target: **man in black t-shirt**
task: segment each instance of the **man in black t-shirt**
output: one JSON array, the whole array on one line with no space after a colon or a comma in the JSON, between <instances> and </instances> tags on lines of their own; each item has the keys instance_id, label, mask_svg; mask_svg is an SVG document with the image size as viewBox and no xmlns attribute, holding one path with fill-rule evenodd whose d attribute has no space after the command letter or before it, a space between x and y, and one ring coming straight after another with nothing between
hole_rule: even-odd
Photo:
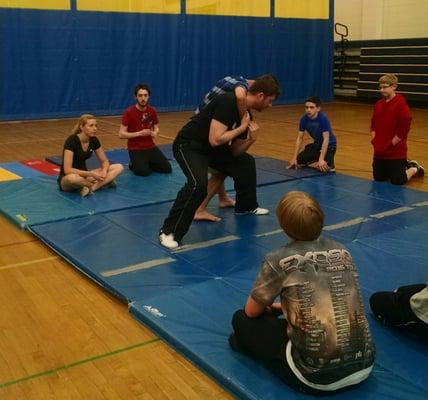
<instances>
[{"instance_id":1,"label":"man in black t-shirt","mask_svg":"<svg viewBox=\"0 0 428 400\"><path fill-rule=\"evenodd\" d=\"M268 214L268 210L258 207L256 192L256 179L255 160L245 151L255 142L255 136L251 130L251 118L248 112L240 119L235 93L227 93L216 98L188 122L179 132L173 144L174 156L187 178L187 181L178 193L175 201L161 229L159 237L160 243L165 247L175 249L190 227L195 212L207 194L207 179L208 167L211 167L234 179L236 193L235 213L240 214L251 213L257 215ZM279 96L279 83L273 76L266 76L255 80L246 96L247 110L261 111L271 106L273 101Z\"/></svg>"}]
</instances>

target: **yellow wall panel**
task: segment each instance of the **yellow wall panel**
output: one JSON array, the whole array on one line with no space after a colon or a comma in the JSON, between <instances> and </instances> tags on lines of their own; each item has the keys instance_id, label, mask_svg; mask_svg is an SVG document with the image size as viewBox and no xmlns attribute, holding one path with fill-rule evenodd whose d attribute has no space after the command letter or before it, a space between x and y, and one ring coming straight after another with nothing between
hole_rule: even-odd
<instances>
[{"instance_id":1,"label":"yellow wall panel","mask_svg":"<svg viewBox=\"0 0 428 400\"><path fill-rule=\"evenodd\" d=\"M235 16L266 17L270 17L270 0L186 0L186 14L212 15Z\"/></svg>"},{"instance_id":2,"label":"yellow wall panel","mask_svg":"<svg viewBox=\"0 0 428 400\"><path fill-rule=\"evenodd\" d=\"M173 14L180 14L181 10L181 4L180 0L77 0L77 10L82 11L93 11L116 12L148 13Z\"/></svg>"},{"instance_id":3,"label":"yellow wall panel","mask_svg":"<svg viewBox=\"0 0 428 400\"><path fill-rule=\"evenodd\" d=\"M70 0L0 0L0 8L13 8L36 9L59 10L70 10Z\"/></svg>"},{"instance_id":4,"label":"yellow wall panel","mask_svg":"<svg viewBox=\"0 0 428 400\"><path fill-rule=\"evenodd\" d=\"M329 19L329 0L275 0L275 9L274 13L275 17L284 18L291 18L314 19Z\"/></svg>"}]
</instances>

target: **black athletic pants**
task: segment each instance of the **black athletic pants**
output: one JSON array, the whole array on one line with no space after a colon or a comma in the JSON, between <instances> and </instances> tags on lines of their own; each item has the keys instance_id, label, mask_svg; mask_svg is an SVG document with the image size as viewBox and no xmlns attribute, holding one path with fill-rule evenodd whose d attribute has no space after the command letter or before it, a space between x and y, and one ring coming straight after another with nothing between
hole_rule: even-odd
<instances>
[{"instance_id":1,"label":"black athletic pants","mask_svg":"<svg viewBox=\"0 0 428 400\"><path fill-rule=\"evenodd\" d=\"M297 159L297 163L300 165L305 165L313 163L318 162L320 154L320 148L313 143L311 143L306 145L304 149L298 154ZM336 151L336 147L332 149L328 149L325 156L325 160L330 168L335 168L335 163L334 159Z\"/></svg>"},{"instance_id":2,"label":"black athletic pants","mask_svg":"<svg viewBox=\"0 0 428 400\"><path fill-rule=\"evenodd\" d=\"M410 305L410 297L424 289L428 285L424 284L416 284L399 287L396 291L386 292L375 292L370 298L370 305L373 312L380 321L387 326L400 328L417 335L428 341L428 324L418 318L414 313Z\"/></svg>"},{"instance_id":3,"label":"black athletic pants","mask_svg":"<svg viewBox=\"0 0 428 400\"><path fill-rule=\"evenodd\" d=\"M187 181L178 193L175 201L161 229L163 233L168 234L172 233L175 240L179 242L187 232L193 220L194 214L199 206L207 195L208 167L210 166L223 173L233 178L236 192L236 199L235 212L244 212L253 210L258 207L256 196L256 175L255 162L253 157L245 153L237 157L233 157L230 152L218 152L215 156L202 153L194 149L190 143L176 140L173 145L174 156L186 176Z\"/></svg>"},{"instance_id":4,"label":"black athletic pants","mask_svg":"<svg viewBox=\"0 0 428 400\"><path fill-rule=\"evenodd\" d=\"M152 172L165 173L171 173L172 169L170 164L168 160L158 147L154 147L149 149L143 150L128 150L129 155L130 159L130 168L135 175L140 176L149 176Z\"/></svg>"},{"instance_id":5,"label":"black athletic pants","mask_svg":"<svg viewBox=\"0 0 428 400\"><path fill-rule=\"evenodd\" d=\"M378 159L374 158L372 164L373 173L373 177L375 181L386 181L390 180L392 184L399 185L403 185L408 181L406 171L409 167L408 163L406 159Z\"/></svg>"},{"instance_id":6,"label":"black athletic pants","mask_svg":"<svg viewBox=\"0 0 428 400\"><path fill-rule=\"evenodd\" d=\"M289 386L297 391L317 396L336 393L317 390L306 385L298 379L289 366L286 357L286 349L288 341L286 320L272 314L266 313L256 318L248 318L243 310L237 310L233 316L232 323L234 334L230 337L229 342L233 349L258 360L262 363Z\"/></svg>"}]
</instances>

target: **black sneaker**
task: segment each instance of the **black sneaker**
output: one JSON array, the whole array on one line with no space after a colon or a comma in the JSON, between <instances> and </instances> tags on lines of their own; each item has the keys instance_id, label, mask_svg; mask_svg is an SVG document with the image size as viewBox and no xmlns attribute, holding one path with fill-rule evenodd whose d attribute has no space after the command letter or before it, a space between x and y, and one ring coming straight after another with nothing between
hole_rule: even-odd
<instances>
[{"instance_id":1,"label":"black sneaker","mask_svg":"<svg viewBox=\"0 0 428 400\"><path fill-rule=\"evenodd\" d=\"M409 167L413 167L417 169L415 176L419 177L423 177L424 175L424 168L415 160L409 160L408 163Z\"/></svg>"}]
</instances>

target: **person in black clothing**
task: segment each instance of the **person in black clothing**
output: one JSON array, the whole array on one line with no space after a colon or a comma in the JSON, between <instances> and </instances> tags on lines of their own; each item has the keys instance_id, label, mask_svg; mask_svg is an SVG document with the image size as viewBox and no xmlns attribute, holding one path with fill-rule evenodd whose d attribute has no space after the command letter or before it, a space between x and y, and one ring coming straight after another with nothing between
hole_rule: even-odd
<instances>
[{"instance_id":1,"label":"person in black clothing","mask_svg":"<svg viewBox=\"0 0 428 400\"><path fill-rule=\"evenodd\" d=\"M115 186L114 179L123 172L123 166L120 164L110 164L100 143L96 136L97 130L97 123L95 117L89 114L85 114L80 117L78 122L73 129L72 133L65 141L63 152L63 161L58 179L60 190L65 191L72 191L79 190L82 198L107 185L111 187ZM91 156L94 151L100 163L100 168L92 170L87 170L86 162Z\"/></svg>"},{"instance_id":2,"label":"person in black clothing","mask_svg":"<svg viewBox=\"0 0 428 400\"><path fill-rule=\"evenodd\" d=\"M175 201L160 231L159 238L161 244L165 247L172 249L178 247L179 243L190 227L195 212L207 194L207 176L209 167L233 178L236 194L235 213L240 214L266 215L269 211L258 206L256 191L256 174L254 158L245 152L255 141L256 130L252 131L251 115L247 112L240 118L235 93L231 92L217 97L189 121L179 132L173 144L174 156L188 180L178 193ZM273 101L278 97L280 91L278 81L272 76L264 76L255 80L246 96L247 110L261 111L271 106Z\"/></svg>"},{"instance_id":3,"label":"person in black clothing","mask_svg":"<svg viewBox=\"0 0 428 400\"><path fill-rule=\"evenodd\" d=\"M370 298L370 306L375 316L386 326L398 329L422 338L428 342L428 284L415 284L402 286L392 291L385 291L373 293Z\"/></svg>"}]
</instances>

